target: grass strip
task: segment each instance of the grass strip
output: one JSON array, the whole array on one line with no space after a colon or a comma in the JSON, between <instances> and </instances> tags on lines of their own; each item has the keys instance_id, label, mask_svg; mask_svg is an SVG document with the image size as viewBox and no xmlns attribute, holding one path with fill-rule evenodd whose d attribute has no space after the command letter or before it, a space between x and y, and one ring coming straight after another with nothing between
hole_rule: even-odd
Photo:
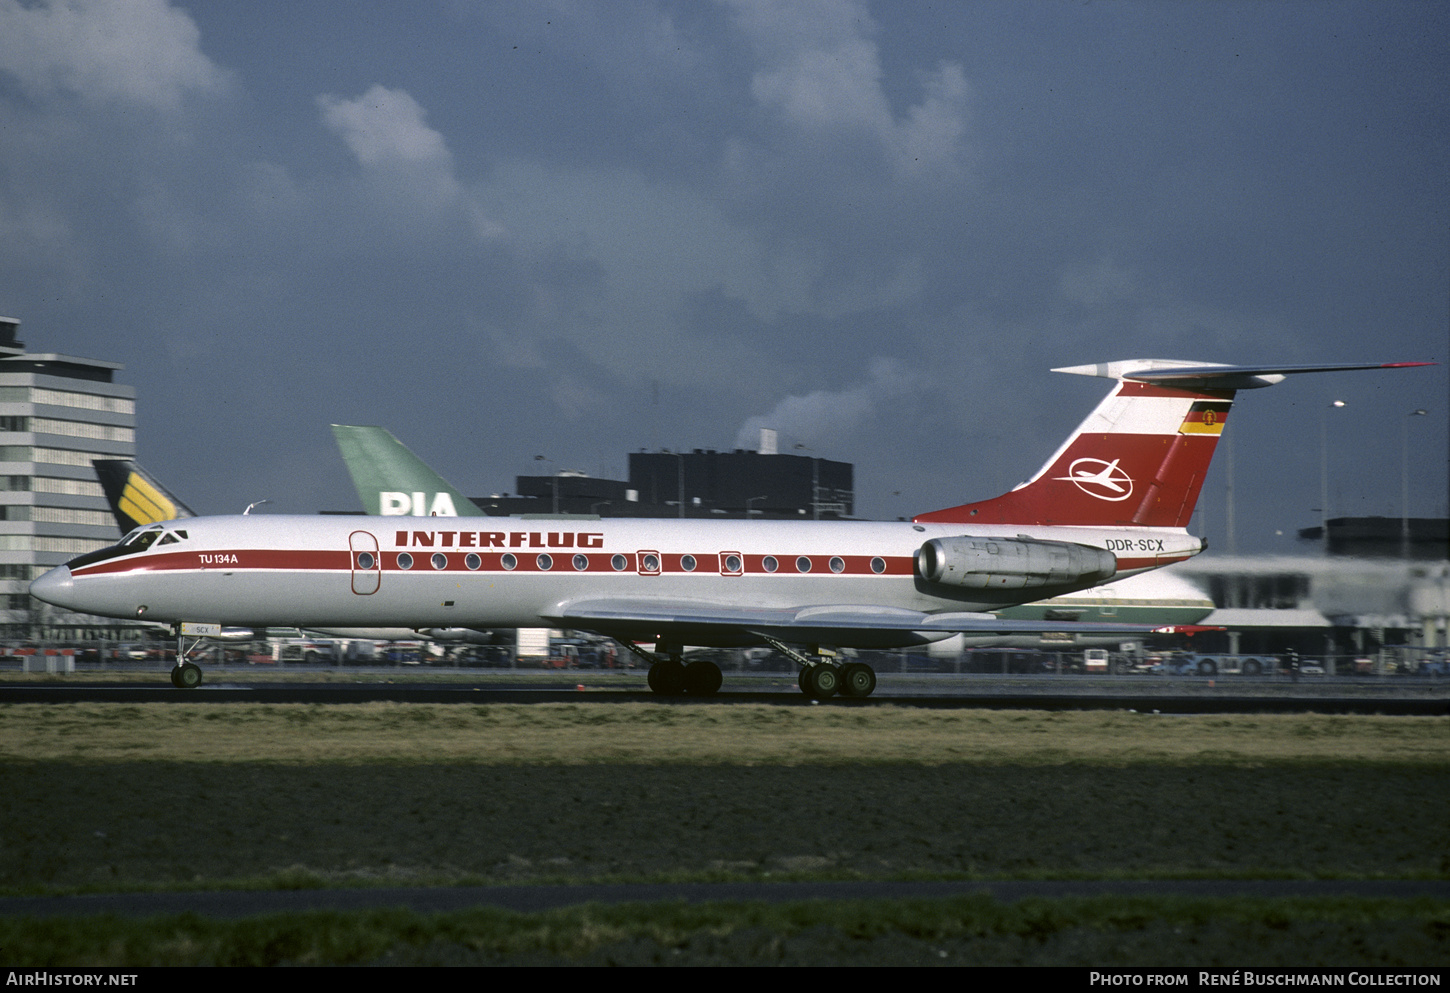
<instances>
[{"instance_id":1,"label":"grass strip","mask_svg":"<svg viewBox=\"0 0 1450 993\"><path fill-rule=\"evenodd\" d=\"M1450 718L1359 715L1167 715L1127 711L1087 712L932 710L886 706L869 708L791 707L749 704L713 707L646 703L506 704L472 706L452 704L80 704L19 704L0 707L0 763L146 761L206 763L463 763L493 765L678 764L784 765L886 763L1263 765L1277 763L1324 762L1444 765L1450 762Z\"/></svg>"},{"instance_id":2,"label":"grass strip","mask_svg":"<svg viewBox=\"0 0 1450 993\"><path fill-rule=\"evenodd\" d=\"M1450 958L1450 902L1427 899L1222 899L1118 897L1032 899L1006 904L983 895L935 900L760 903L589 905L531 915L485 908L427 916L401 910L280 914L229 921L182 915L135 920L111 916L0 920L0 953L10 967L70 966L477 965L827 965L838 964L918 965L1397 966L1436 967Z\"/></svg>"}]
</instances>

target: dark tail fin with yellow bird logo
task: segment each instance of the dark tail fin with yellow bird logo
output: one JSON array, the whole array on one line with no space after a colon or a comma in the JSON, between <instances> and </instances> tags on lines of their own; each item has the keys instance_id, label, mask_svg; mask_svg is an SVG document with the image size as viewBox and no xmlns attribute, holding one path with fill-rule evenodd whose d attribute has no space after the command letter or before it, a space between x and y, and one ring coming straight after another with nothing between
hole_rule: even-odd
<instances>
[{"instance_id":1,"label":"dark tail fin with yellow bird logo","mask_svg":"<svg viewBox=\"0 0 1450 993\"><path fill-rule=\"evenodd\" d=\"M94 460L93 465L112 511L123 534L127 533L141 525L197 516L194 512L164 487L155 477L131 460Z\"/></svg>"}]
</instances>

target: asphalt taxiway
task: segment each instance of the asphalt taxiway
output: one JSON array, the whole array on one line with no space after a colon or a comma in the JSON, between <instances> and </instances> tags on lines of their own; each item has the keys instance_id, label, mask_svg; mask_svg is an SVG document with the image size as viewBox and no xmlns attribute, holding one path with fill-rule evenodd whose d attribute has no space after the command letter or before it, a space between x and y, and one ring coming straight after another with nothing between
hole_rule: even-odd
<instances>
[{"instance_id":1,"label":"asphalt taxiway","mask_svg":"<svg viewBox=\"0 0 1450 993\"><path fill-rule=\"evenodd\" d=\"M376 702L445 704L658 702L685 705L773 704L784 706L817 706L802 694L791 677L783 674L729 674L721 691L713 697L659 696L650 693L639 676L623 674L528 673L446 674L447 679L401 673L394 679L364 678L352 681L303 672L254 676L248 669L210 671L197 689L177 690L159 670L153 679L128 673L126 682L101 674L76 673L46 681L0 680L0 703L181 703L356 704ZM1168 713L1321 713L1450 716L1450 684L1417 678L1280 680L1248 677L1220 679L1141 677L999 676L971 674L885 674L880 675L876 693L863 701L836 697L818 704L828 706L896 706L935 709L964 708L1065 710L1132 710Z\"/></svg>"}]
</instances>

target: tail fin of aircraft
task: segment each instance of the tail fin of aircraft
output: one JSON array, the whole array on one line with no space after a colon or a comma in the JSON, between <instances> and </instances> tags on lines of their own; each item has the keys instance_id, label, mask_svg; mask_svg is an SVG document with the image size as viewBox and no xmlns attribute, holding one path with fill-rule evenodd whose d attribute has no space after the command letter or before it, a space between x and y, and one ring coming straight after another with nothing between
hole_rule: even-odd
<instances>
[{"instance_id":1,"label":"tail fin of aircraft","mask_svg":"<svg viewBox=\"0 0 1450 993\"><path fill-rule=\"evenodd\" d=\"M194 512L164 487L155 477L131 460L94 460L93 465L112 511L123 534L128 533L136 527L157 522L196 516Z\"/></svg>"},{"instance_id":2,"label":"tail fin of aircraft","mask_svg":"<svg viewBox=\"0 0 1450 993\"><path fill-rule=\"evenodd\" d=\"M1182 361L1145 359L1059 368L1052 371L1114 379L1117 385L1034 477L1000 497L915 516L916 522L1088 526L1187 527L1218 440L1237 391L1275 385L1289 374L1421 366L1435 363L1402 363L1359 365L1250 367Z\"/></svg>"},{"instance_id":3,"label":"tail fin of aircraft","mask_svg":"<svg viewBox=\"0 0 1450 993\"><path fill-rule=\"evenodd\" d=\"M381 427L341 425L333 424L332 431L367 514L377 516L487 516L479 508L443 479L390 433Z\"/></svg>"}]
</instances>

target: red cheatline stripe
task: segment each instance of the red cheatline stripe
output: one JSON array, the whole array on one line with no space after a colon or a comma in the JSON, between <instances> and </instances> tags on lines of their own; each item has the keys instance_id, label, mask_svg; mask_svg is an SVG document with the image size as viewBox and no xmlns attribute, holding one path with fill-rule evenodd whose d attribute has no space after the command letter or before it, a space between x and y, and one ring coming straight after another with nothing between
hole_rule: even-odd
<instances>
[{"instance_id":1,"label":"red cheatline stripe","mask_svg":"<svg viewBox=\"0 0 1450 993\"><path fill-rule=\"evenodd\" d=\"M136 572L277 571L313 571L352 572L355 553L332 550L258 550L238 549L203 553L192 551L118 557L76 569L78 578ZM559 549L549 553L551 568L540 568L538 552L434 552L424 551L365 553L376 555L384 572L572 573L637 573L637 554L627 553L625 570L614 570L612 553L583 553ZM775 575L798 575L797 558L809 559L811 575L911 575L914 561L910 556L880 556L886 568L879 574L872 567L873 555L798 555L784 553L772 556L778 562ZM663 573L674 575L721 575L721 556L716 553L694 554L695 568L687 571L682 565L686 553L661 554ZM743 566L747 575L771 575L764 567L765 555L745 555ZM405 570L397 564L400 553L412 556L412 567ZM443 570L432 567L432 555L442 554L447 561ZM468 569L468 554L476 554L481 562L477 570ZM588 563L584 570L575 569L574 558L582 555ZM504 569L504 554L511 554L515 561L514 569ZM830 564L834 557L842 560L842 572L833 572ZM358 568L358 572L377 571Z\"/></svg>"}]
</instances>

